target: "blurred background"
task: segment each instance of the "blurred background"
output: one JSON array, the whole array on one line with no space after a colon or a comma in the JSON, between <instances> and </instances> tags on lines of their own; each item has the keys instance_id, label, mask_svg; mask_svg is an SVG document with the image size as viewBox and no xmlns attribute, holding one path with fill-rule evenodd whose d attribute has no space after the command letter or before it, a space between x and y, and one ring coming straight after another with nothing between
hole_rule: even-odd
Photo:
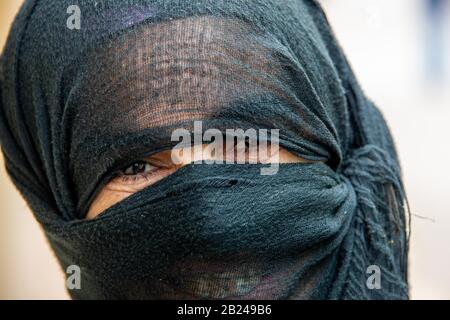
<instances>
[{"instance_id":1,"label":"blurred background","mask_svg":"<svg viewBox=\"0 0 450 320\"><path fill-rule=\"evenodd\" d=\"M403 168L403 175L413 215L410 260L410 275L411 299L450 299L450 108L450 0L320 0L341 44L366 93L382 110L395 138ZM3 162L0 154L0 299L68 299L64 287L64 277L38 225L5 173ZM0 48L2 48L12 21L23 0L0 0Z\"/></svg>"}]
</instances>

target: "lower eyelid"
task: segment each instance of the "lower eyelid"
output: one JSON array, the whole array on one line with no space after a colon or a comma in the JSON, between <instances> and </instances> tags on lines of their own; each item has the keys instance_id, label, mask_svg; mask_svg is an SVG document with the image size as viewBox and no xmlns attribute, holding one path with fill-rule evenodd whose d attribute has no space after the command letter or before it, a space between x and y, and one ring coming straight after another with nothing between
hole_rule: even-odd
<instances>
[{"instance_id":1,"label":"lower eyelid","mask_svg":"<svg viewBox=\"0 0 450 320\"><path fill-rule=\"evenodd\" d=\"M164 178L177 170L177 168L174 167L170 168L159 168L148 173L142 173L133 176L119 175L108 183L124 186L131 186L135 188L144 188L149 185L153 184L158 181Z\"/></svg>"},{"instance_id":2,"label":"lower eyelid","mask_svg":"<svg viewBox=\"0 0 450 320\"><path fill-rule=\"evenodd\" d=\"M106 186L107 189L113 191L126 191L130 190L128 188L132 189L133 191L134 192L151 184L152 184L151 180L147 177L133 178L117 177L111 180L110 180Z\"/></svg>"},{"instance_id":3,"label":"lower eyelid","mask_svg":"<svg viewBox=\"0 0 450 320\"><path fill-rule=\"evenodd\" d=\"M136 175L120 175L113 179L113 180L117 180L124 183L134 183L139 180L148 179L148 178L150 174L138 174Z\"/></svg>"}]
</instances>

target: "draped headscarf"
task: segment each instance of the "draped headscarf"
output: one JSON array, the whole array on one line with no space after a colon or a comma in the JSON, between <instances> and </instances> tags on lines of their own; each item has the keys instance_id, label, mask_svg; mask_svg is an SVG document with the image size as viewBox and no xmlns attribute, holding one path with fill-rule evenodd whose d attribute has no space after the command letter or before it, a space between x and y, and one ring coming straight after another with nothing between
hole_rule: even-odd
<instances>
[{"instance_id":1,"label":"draped headscarf","mask_svg":"<svg viewBox=\"0 0 450 320\"><path fill-rule=\"evenodd\" d=\"M25 2L15 21L1 59L0 139L7 171L39 221L63 268L76 264L81 270L81 288L69 291L73 298L137 298L366 299L404 299L408 297L407 278L407 253L408 243L403 190L395 148L385 121L377 108L365 97L332 33L320 6L312 0L96 0L30 0ZM204 128L279 129L279 146L312 162L281 164L276 175L260 175L260 164L226 165L191 164L113 206L93 220L84 219L87 209L96 195L118 169L129 163L173 146L170 135L177 127L192 130L194 121L202 121ZM80 28L69 28L69 22L72 4L79 8ZM381 282L377 287L369 286L371 270L379 270Z\"/></svg>"}]
</instances>

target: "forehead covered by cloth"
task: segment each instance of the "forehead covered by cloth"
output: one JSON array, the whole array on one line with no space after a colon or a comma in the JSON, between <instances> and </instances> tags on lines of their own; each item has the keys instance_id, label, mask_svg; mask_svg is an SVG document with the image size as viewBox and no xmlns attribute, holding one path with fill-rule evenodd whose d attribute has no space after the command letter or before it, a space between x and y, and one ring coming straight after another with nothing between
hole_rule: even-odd
<instances>
[{"instance_id":1,"label":"forehead covered by cloth","mask_svg":"<svg viewBox=\"0 0 450 320\"><path fill-rule=\"evenodd\" d=\"M224 131L228 128L280 129L281 144L285 143L303 156L311 159L338 162L337 131L327 113L326 108L300 63L280 40L238 19L201 16L141 25L121 34L104 46L98 46L84 55L81 66L77 66L77 80L67 101L67 114L72 114L71 128L72 138L70 153L70 168L76 183L79 198L83 203L88 198L97 177L105 173L108 166L117 161L130 161L144 155L169 147L176 142L170 140L174 129L181 128L192 129L194 121L203 121L203 129L214 128Z\"/></svg>"},{"instance_id":2,"label":"forehead covered by cloth","mask_svg":"<svg viewBox=\"0 0 450 320\"><path fill-rule=\"evenodd\" d=\"M21 124L10 128L12 135L31 163L25 164L45 194L50 197L64 218L73 218L81 208L85 208L101 180L113 167L172 146L171 133L178 128L192 129L194 121L203 121L203 129L280 129L280 145L308 159L324 161L334 169L338 166L350 140L349 111L342 80L344 60L332 50L337 50L327 30L318 26L317 19L323 19L313 2L305 1L200 1L78 1L81 23L79 31L68 28L66 11L73 3L63 0L58 2L40 1L26 3L16 22L4 55L4 99L8 101L7 122Z\"/></svg>"}]
</instances>

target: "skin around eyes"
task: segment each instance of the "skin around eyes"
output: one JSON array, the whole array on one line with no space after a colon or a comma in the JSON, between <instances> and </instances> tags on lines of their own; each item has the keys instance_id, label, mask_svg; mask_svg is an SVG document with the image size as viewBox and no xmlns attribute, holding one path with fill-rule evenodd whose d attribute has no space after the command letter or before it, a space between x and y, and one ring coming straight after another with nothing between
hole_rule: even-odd
<instances>
[{"instance_id":1,"label":"skin around eyes","mask_svg":"<svg viewBox=\"0 0 450 320\"><path fill-rule=\"evenodd\" d=\"M215 160L218 158L213 155L205 157L205 150L209 145L203 145L197 149L188 147L180 150L176 156L173 155L171 150L163 151L137 162L126 168L118 172L100 191L92 203L85 218L87 219L93 219L109 208L130 196L159 181L170 175L182 167L199 160ZM241 154L245 155L245 163L299 163L312 162L295 155L282 148L277 149L277 152L273 152L268 144L266 156L262 157L257 152L253 152L247 148ZM228 154L225 149L221 157L224 161L229 160L226 155Z\"/></svg>"}]
</instances>

